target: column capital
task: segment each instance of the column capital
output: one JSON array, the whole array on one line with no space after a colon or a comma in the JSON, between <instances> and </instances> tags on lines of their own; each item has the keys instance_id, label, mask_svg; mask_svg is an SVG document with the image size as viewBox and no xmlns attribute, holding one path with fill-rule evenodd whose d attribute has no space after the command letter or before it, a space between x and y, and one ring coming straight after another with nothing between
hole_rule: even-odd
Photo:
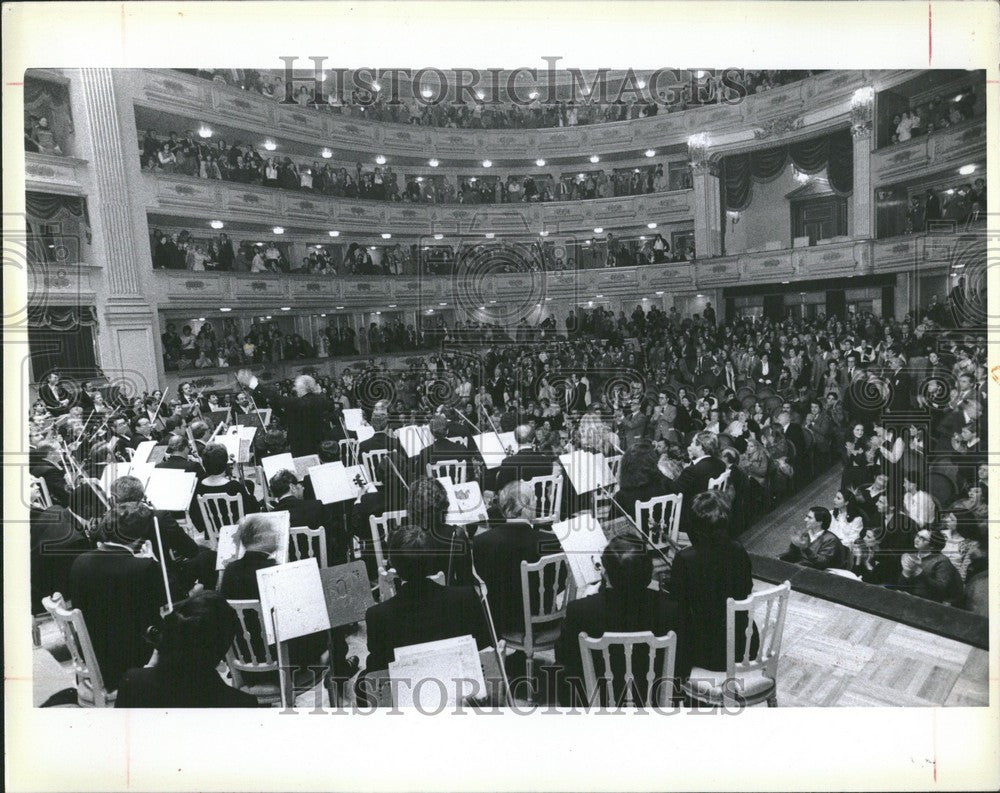
<instances>
[{"instance_id":1,"label":"column capital","mask_svg":"<svg viewBox=\"0 0 1000 793\"><path fill-rule=\"evenodd\" d=\"M707 159L691 163L692 174L702 176L719 176L720 172L720 161L713 159Z\"/></svg>"}]
</instances>

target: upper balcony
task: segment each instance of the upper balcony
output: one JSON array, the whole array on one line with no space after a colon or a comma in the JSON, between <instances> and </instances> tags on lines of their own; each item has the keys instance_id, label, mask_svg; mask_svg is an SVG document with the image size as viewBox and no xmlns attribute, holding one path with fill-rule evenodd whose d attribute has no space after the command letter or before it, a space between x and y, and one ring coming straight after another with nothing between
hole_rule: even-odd
<instances>
[{"instance_id":1,"label":"upper balcony","mask_svg":"<svg viewBox=\"0 0 1000 793\"><path fill-rule=\"evenodd\" d=\"M872 176L874 185L917 179L952 167L957 168L969 163L981 163L985 170L986 140L986 119L981 117L973 119L876 150L872 156Z\"/></svg>"},{"instance_id":2,"label":"upper balcony","mask_svg":"<svg viewBox=\"0 0 1000 793\"><path fill-rule=\"evenodd\" d=\"M218 81L209 81L171 70L129 70L120 76L136 105L191 116L208 124L232 124L235 118L248 130L294 138L314 146L317 152L328 146L347 156L381 154L392 157L438 158L456 161L506 160L518 161L575 156L583 152L600 154L684 145L692 134L706 132L732 140L780 139L789 134L800 134L803 129L826 126L834 119L842 122L850 113L851 96L858 88L892 78L896 73L867 70L826 72L790 85L750 95L735 105L708 105L626 121L544 129L456 129L374 122L310 107L287 105Z\"/></svg>"}]
</instances>

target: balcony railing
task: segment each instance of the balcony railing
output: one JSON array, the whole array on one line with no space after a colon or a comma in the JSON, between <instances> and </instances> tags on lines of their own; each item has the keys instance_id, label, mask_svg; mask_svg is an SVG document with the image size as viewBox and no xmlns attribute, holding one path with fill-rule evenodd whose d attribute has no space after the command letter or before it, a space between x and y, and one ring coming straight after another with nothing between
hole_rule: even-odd
<instances>
[{"instance_id":1,"label":"balcony railing","mask_svg":"<svg viewBox=\"0 0 1000 793\"><path fill-rule=\"evenodd\" d=\"M986 149L986 122L983 117L915 138L907 142L895 144L875 151L872 156L873 181L876 185L904 179L909 179L955 166L956 168L971 161L985 161Z\"/></svg>"}]
</instances>

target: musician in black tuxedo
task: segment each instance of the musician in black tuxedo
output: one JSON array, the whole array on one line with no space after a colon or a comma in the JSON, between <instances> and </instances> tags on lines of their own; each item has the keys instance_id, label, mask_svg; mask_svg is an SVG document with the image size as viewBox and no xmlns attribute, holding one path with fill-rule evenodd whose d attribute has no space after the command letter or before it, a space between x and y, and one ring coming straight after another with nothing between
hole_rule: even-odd
<instances>
[{"instance_id":1,"label":"musician in black tuxedo","mask_svg":"<svg viewBox=\"0 0 1000 793\"><path fill-rule=\"evenodd\" d=\"M125 449L129 448L136 449L139 443L143 442L147 439L133 434L126 418L120 416L111 420L112 438L117 438L114 448L116 456L120 457L124 461L128 461L129 456Z\"/></svg>"},{"instance_id":2,"label":"musician in black tuxedo","mask_svg":"<svg viewBox=\"0 0 1000 793\"><path fill-rule=\"evenodd\" d=\"M58 416L68 412L71 400L68 391L60 385L61 377L59 371L53 371L46 377L46 382L39 387L38 396L46 405L49 412L54 416Z\"/></svg>"},{"instance_id":3,"label":"musician in black tuxedo","mask_svg":"<svg viewBox=\"0 0 1000 793\"><path fill-rule=\"evenodd\" d=\"M31 588L32 614L44 614L45 610L41 602L42 598L50 596L55 592L67 592L70 569L78 556L91 550L91 545L85 534L81 525L68 509L54 504L45 510L32 508L29 515L30 525L30 582Z\"/></svg>"},{"instance_id":4,"label":"musician in black tuxedo","mask_svg":"<svg viewBox=\"0 0 1000 793\"><path fill-rule=\"evenodd\" d=\"M417 526L409 525L398 529L390 535L388 549L389 563L396 571L400 580L395 597L369 608L366 615L368 653L367 670L385 670L394 658L395 648L466 635L472 635L479 649L490 647L490 635L482 606L474 589L469 586L441 586L428 578L440 570L432 539L427 531Z\"/></svg>"},{"instance_id":5,"label":"musician in black tuxedo","mask_svg":"<svg viewBox=\"0 0 1000 793\"><path fill-rule=\"evenodd\" d=\"M50 497L54 505L65 507L69 505L69 498L65 472L57 445L50 441L43 441L32 450L29 456L29 473L33 476L44 480Z\"/></svg>"},{"instance_id":6,"label":"musician in black tuxedo","mask_svg":"<svg viewBox=\"0 0 1000 793\"><path fill-rule=\"evenodd\" d=\"M556 663L560 670L559 700L564 706L586 702L583 684L583 669L578 637L582 632L593 638L599 638L608 632L652 632L654 636L661 637L672 631L677 635L678 654L675 661L675 679L686 676L689 663L686 658L686 638L682 616L676 604L663 593L649 588L652 577L652 562L641 540L633 535L618 535L608 543L601 557L604 582L599 592L570 602L555 648ZM649 666L649 652L644 646L633 651L632 666L636 688L635 695L638 703L645 704L650 700L646 677ZM613 702L623 702L625 657L619 652L612 656ZM598 654L594 656L596 677L602 682L605 671L602 656ZM601 702L608 703L606 684L599 682ZM662 651L656 654L655 664L662 664Z\"/></svg>"},{"instance_id":7,"label":"musician in black tuxedo","mask_svg":"<svg viewBox=\"0 0 1000 793\"><path fill-rule=\"evenodd\" d=\"M487 473L486 489L499 492L511 482L519 480L525 481L537 476L548 475L552 473L554 461L553 455L534 450L534 429L529 425L525 424L515 427L515 439L518 445L515 452L504 459L499 467Z\"/></svg>"},{"instance_id":8,"label":"musician in black tuxedo","mask_svg":"<svg viewBox=\"0 0 1000 793\"><path fill-rule=\"evenodd\" d=\"M683 494L682 515L682 531L689 516L692 502L695 496L709 489L709 480L720 476L725 470L725 465L718 457L719 446L717 435L706 431L700 431L695 434L687 449L691 464L682 471L676 482L677 490Z\"/></svg>"},{"instance_id":9,"label":"musician in black tuxedo","mask_svg":"<svg viewBox=\"0 0 1000 793\"><path fill-rule=\"evenodd\" d=\"M380 411L377 405L371 416L370 423L375 432L370 438L360 442L358 447L359 461L361 453L384 449L391 452L400 451L400 445L397 439L388 434L388 413L383 407Z\"/></svg>"},{"instance_id":10,"label":"musician in black tuxedo","mask_svg":"<svg viewBox=\"0 0 1000 793\"><path fill-rule=\"evenodd\" d=\"M189 458L190 449L188 439L182 435L171 435L167 443L166 455L163 461L157 464L156 468L179 470L195 473L199 480L205 477L205 473L203 467Z\"/></svg>"},{"instance_id":11,"label":"musician in black tuxedo","mask_svg":"<svg viewBox=\"0 0 1000 793\"><path fill-rule=\"evenodd\" d=\"M275 500L272 511L289 511L291 527L307 527L311 529L324 528L328 560L331 565L346 562L348 548L341 504L325 505L317 499L305 499L303 485L293 471L283 469L274 474L269 481L270 494Z\"/></svg>"},{"instance_id":12,"label":"musician in black tuxedo","mask_svg":"<svg viewBox=\"0 0 1000 793\"><path fill-rule=\"evenodd\" d=\"M266 397L272 408L282 411L288 432L288 440L291 452L295 457L315 454L319 454L321 442L330 436L329 410L328 400L321 394L315 379L308 375L299 375L294 382L294 396L288 397L283 396L273 387L265 386L248 370L240 370L237 375L238 381L252 391L256 390Z\"/></svg>"},{"instance_id":13,"label":"musician in black tuxedo","mask_svg":"<svg viewBox=\"0 0 1000 793\"><path fill-rule=\"evenodd\" d=\"M417 459L416 476L426 476L426 465L446 460L467 460L467 478L473 478L470 468L473 456L467 448L456 442L449 440L447 436L448 424L447 418L441 414L436 414L429 422L430 431L434 439L433 444L423 449Z\"/></svg>"}]
</instances>

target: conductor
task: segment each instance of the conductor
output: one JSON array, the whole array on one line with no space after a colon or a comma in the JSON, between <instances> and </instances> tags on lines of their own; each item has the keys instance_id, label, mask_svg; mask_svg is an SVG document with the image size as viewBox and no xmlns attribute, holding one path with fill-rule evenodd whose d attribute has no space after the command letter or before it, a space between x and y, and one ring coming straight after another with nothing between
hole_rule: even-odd
<instances>
[{"instance_id":1,"label":"conductor","mask_svg":"<svg viewBox=\"0 0 1000 793\"><path fill-rule=\"evenodd\" d=\"M245 369L239 371L236 376L238 381L250 391L255 391L266 398L271 407L282 412L287 429L287 437L292 456L319 454L321 442L329 436L328 404L314 378L308 375L301 375L296 378L293 386L294 396L283 396L274 387L262 385L253 373Z\"/></svg>"}]
</instances>

